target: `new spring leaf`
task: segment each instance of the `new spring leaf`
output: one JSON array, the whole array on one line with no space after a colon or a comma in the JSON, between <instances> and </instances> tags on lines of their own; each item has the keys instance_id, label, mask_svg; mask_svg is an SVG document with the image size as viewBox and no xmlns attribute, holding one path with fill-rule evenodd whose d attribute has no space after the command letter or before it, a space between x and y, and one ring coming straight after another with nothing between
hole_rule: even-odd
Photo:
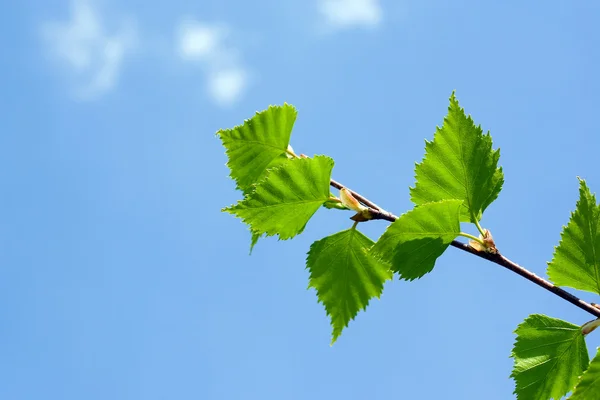
<instances>
[{"instance_id":1,"label":"new spring leaf","mask_svg":"<svg viewBox=\"0 0 600 400\"><path fill-rule=\"evenodd\" d=\"M411 199L416 205L448 199L459 199L465 201L461 210L461 222L472 222L479 221L484 211L497 197L502 187L504 179L502 169L497 166L500 154L498 150L492 150L492 140L489 133L484 135L480 126L476 126L470 116L467 116L460 106L453 93L450 99L450 105L442 127L437 129L432 142L426 141L426 153L423 161L415 166L416 184L411 190Z\"/></svg>"},{"instance_id":2,"label":"new spring leaf","mask_svg":"<svg viewBox=\"0 0 600 400\"><path fill-rule=\"evenodd\" d=\"M402 215L390 225L374 246L371 251L375 256L390 264L393 271L398 272L403 279L412 280L419 278L432 270L438 257L444 252L449 245L460 233L459 211L462 206L462 200L446 200L439 202L424 204Z\"/></svg>"},{"instance_id":3,"label":"new spring leaf","mask_svg":"<svg viewBox=\"0 0 600 400\"><path fill-rule=\"evenodd\" d=\"M590 363L588 368L577 385L572 395L568 400L589 400L600 399L600 348L598 348L597 354Z\"/></svg>"},{"instance_id":4,"label":"new spring leaf","mask_svg":"<svg viewBox=\"0 0 600 400\"><path fill-rule=\"evenodd\" d=\"M308 254L307 263L307 268L310 272L310 278L309 287L315 287L319 301L324 304L327 313L330 317L333 330L332 345L340 335L342 331L360 310L364 310L367 306L370 299L381 295L385 281L391 279L392 274L387 267L372 257L368 252L373 244L371 240L356 229L352 228L327 237L313 243Z\"/></svg>"},{"instance_id":5,"label":"new spring leaf","mask_svg":"<svg viewBox=\"0 0 600 400\"><path fill-rule=\"evenodd\" d=\"M593 292L600 294L600 237L599 233L600 219L600 208L597 204L595 196L591 193L584 180L580 180L580 198L568 224L562 231L560 244L555 249L553 258L548 267L547 272L551 281L558 286L566 286L581 290Z\"/></svg>"},{"instance_id":6,"label":"new spring leaf","mask_svg":"<svg viewBox=\"0 0 600 400\"><path fill-rule=\"evenodd\" d=\"M287 160L286 152L289 144L292 130L297 114L296 108L285 103L283 106L271 106L266 110L257 113L251 119L245 120L244 124L227 130L222 130L217 133L226 149L228 160L227 164L231 171L231 176L236 182L238 188L246 193L252 190L252 185L258 182L265 176L267 169L280 165Z\"/></svg>"},{"instance_id":7,"label":"new spring leaf","mask_svg":"<svg viewBox=\"0 0 600 400\"><path fill-rule=\"evenodd\" d=\"M290 160L284 164L271 170L267 175L256 187L255 191L246 195L245 199L223 210L240 218L249 225L253 234L253 239L263 234L269 236L278 234L281 240L289 239L302 232L310 218L330 197L329 184L334 163L331 158L324 156L315 156L314 158L296 159Z\"/></svg>"},{"instance_id":8,"label":"new spring leaf","mask_svg":"<svg viewBox=\"0 0 600 400\"><path fill-rule=\"evenodd\" d=\"M511 356L514 360L514 367L511 376L515 379L516 385L515 392L519 400L537 400L560 399L572 389L578 381L579 376L588 368L589 358L584 338L580 327L565 321L538 314L533 314L517 327L515 332L517 336Z\"/></svg>"}]
</instances>

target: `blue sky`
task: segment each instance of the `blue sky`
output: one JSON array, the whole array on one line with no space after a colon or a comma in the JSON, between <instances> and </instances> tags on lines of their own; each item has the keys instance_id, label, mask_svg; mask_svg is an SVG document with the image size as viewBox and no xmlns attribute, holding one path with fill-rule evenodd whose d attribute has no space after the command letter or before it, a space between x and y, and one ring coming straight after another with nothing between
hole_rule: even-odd
<instances>
[{"instance_id":1,"label":"blue sky","mask_svg":"<svg viewBox=\"0 0 600 400\"><path fill-rule=\"evenodd\" d=\"M394 281L386 284L383 296L355 319L331 348L329 322L308 283L304 260L311 242L350 226L346 213L319 211L302 235L291 241L263 240L248 257L249 234L240 221L219 210L239 199L225 165L224 151L214 132L237 124L270 104L293 103L300 111L291 142L298 153L331 155L336 161L334 177L398 215L408 210L414 163L422 158L425 141L442 121L452 89L474 120L492 133L495 147L500 147L506 182L498 200L487 210L482 224L491 230L502 253L542 276L578 195L578 175L586 179L593 192L600 192L598 145L600 6L596 1L546 2L541 6L521 2L340 0L275 1L205 1L23 0L0 4L0 43L3 50L0 117L0 399L399 399L512 399L510 352L516 326L530 313L540 313L582 324L591 316L500 267L450 248L431 274L413 283ZM375 240L387 225L379 220L361 228ZM592 353L599 344L598 334L591 334L587 344ZM586 300L600 302L596 295L580 293Z\"/></svg>"}]
</instances>

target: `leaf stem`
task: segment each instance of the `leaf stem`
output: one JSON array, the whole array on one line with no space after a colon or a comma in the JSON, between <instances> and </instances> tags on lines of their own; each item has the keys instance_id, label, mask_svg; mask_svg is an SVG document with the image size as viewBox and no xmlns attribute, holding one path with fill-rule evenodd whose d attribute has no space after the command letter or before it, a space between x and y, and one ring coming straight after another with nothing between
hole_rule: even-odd
<instances>
[{"instance_id":1,"label":"leaf stem","mask_svg":"<svg viewBox=\"0 0 600 400\"><path fill-rule=\"evenodd\" d=\"M479 243L483 246L485 246L485 244L481 238L468 234L469 233L460 232L459 235L473 240L478 242Z\"/></svg>"},{"instance_id":2,"label":"leaf stem","mask_svg":"<svg viewBox=\"0 0 600 400\"><path fill-rule=\"evenodd\" d=\"M485 232L484 230L479 223L480 222L476 219L473 220L475 221L474 223L476 226L478 230L482 236L483 237L485 237Z\"/></svg>"},{"instance_id":3,"label":"leaf stem","mask_svg":"<svg viewBox=\"0 0 600 400\"><path fill-rule=\"evenodd\" d=\"M540 277L503 256L499 252L495 254L476 250L467 244L454 240L450 245L460 250L467 252L501 266L515 273L558 296L574 305L600 319L600 308L597 308L561 288L554 285L550 282ZM391 213L383 209L361 195L347 188L347 187L332 179L329 184L335 188L340 189L344 187L349 190L356 199L369 208L373 219L379 219L391 222L397 221L398 217ZM476 224L482 232L482 230L478 223Z\"/></svg>"}]
</instances>

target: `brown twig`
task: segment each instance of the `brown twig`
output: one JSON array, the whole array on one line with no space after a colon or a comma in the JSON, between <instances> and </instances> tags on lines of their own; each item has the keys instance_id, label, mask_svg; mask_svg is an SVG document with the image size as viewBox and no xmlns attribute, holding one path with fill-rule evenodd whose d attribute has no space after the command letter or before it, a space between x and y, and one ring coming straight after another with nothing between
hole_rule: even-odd
<instances>
[{"instance_id":1,"label":"brown twig","mask_svg":"<svg viewBox=\"0 0 600 400\"><path fill-rule=\"evenodd\" d=\"M373 219L382 219L394 222L398 217L386 211L371 201L364 197L358 193L346 187L356 199L364 205L370 208L373 215ZM333 188L341 189L345 186L336 181L331 178L330 184Z\"/></svg>"},{"instance_id":2,"label":"brown twig","mask_svg":"<svg viewBox=\"0 0 600 400\"><path fill-rule=\"evenodd\" d=\"M540 277L503 256L499 253L493 254L482 251L478 251L467 244L454 240L450 245L456 248L492 262L501 266L519 275L556 295L600 319L600 309L595 307L546 280ZM393 222L399 218L385 210L358 193L346 187L354 197L369 209L374 219L381 219ZM329 184L335 188L340 189L345 186L332 179Z\"/></svg>"}]
</instances>

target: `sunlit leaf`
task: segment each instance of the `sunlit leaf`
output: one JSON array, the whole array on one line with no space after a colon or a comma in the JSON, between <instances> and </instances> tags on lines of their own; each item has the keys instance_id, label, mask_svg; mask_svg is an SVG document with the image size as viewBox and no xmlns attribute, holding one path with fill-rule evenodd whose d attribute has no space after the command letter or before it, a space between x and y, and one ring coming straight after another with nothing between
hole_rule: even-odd
<instances>
[{"instance_id":1,"label":"sunlit leaf","mask_svg":"<svg viewBox=\"0 0 600 400\"><path fill-rule=\"evenodd\" d=\"M250 226L253 237L253 241L263 234L269 236L278 235L280 239L288 239L302 232L310 218L330 197L329 186L332 168L334 164L331 158L324 156L317 156L313 158L293 159L281 166L270 170L265 179L257 184L256 189L235 205L223 210L239 217Z\"/></svg>"},{"instance_id":2,"label":"sunlit leaf","mask_svg":"<svg viewBox=\"0 0 600 400\"><path fill-rule=\"evenodd\" d=\"M271 106L266 110L257 113L241 125L231 129L221 130L217 133L226 149L228 160L227 164L231 171L231 176L236 182L238 188L246 193L253 189L253 185L260 181L265 175L267 170L280 165L288 160L286 155L292 130L297 114L296 108L285 103L283 106Z\"/></svg>"},{"instance_id":3,"label":"sunlit leaf","mask_svg":"<svg viewBox=\"0 0 600 400\"><path fill-rule=\"evenodd\" d=\"M533 314L517 327L515 332L517 336L511 356L514 360L514 367L511 375L515 380L516 384L515 393L519 400L537 400L560 399L574 388L579 378L587 368L589 363L589 358L584 338L580 327L565 321L538 314Z\"/></svg>"},{"instance_id":4,"label":"sunlit leaf","mask_svg":"<svg viewBox=\"0 0 600 400\"><path fill-rule=\"evenodd\" d=\"M502 169L497 166L500 154L498 150L492 150L492 140L489 133L484 135L480 126L476 126L470 116L467 116L460 106L453 93L450 99L450 105L442 127L437 129L432 142L426 141L426 153L422 162L417 164L415 168L416 181L415 187L411 189L411 199L416 205L450 199L459 199L465 201L461 210L461 222L472 222L479 221L484 211L497 197L502 187L504 181Z\"/></svg>"},{"instance_id":5,"label":"sunlit leaf","mask_svg":"<svg viewBox=\"0 0 600 400\"><path fill-rule=\"evenodd\" d=\"M566 286L581 290L593 292L600 294L600 237L599 233L600 219L600 208L597 204L595 196L591 193L584 180L580 180L580 198L567 226L562 231L560 244L555 248L553 259L548 265L547 273L552 282L559 286Z\"/></svg>"},{"instance_id":6,"label":"sunlit leaf","mask_svg":"<svg viewBox=\"0 0 600 400\"><path fill-rule=\"evenodd\" d=\"M353 228L327 237L313 243L308 254L307 267L310 272L310 281L309 286L316 288L319 301L324 304L327 313L331 319L331 324L333 328L332 343L336 341L342 331L360 310L365 310L371 298L381 296L384 282L393 276L386 265L373 258L368 252L374 242L357 230Z\"/></svg>"}]
</instances>

